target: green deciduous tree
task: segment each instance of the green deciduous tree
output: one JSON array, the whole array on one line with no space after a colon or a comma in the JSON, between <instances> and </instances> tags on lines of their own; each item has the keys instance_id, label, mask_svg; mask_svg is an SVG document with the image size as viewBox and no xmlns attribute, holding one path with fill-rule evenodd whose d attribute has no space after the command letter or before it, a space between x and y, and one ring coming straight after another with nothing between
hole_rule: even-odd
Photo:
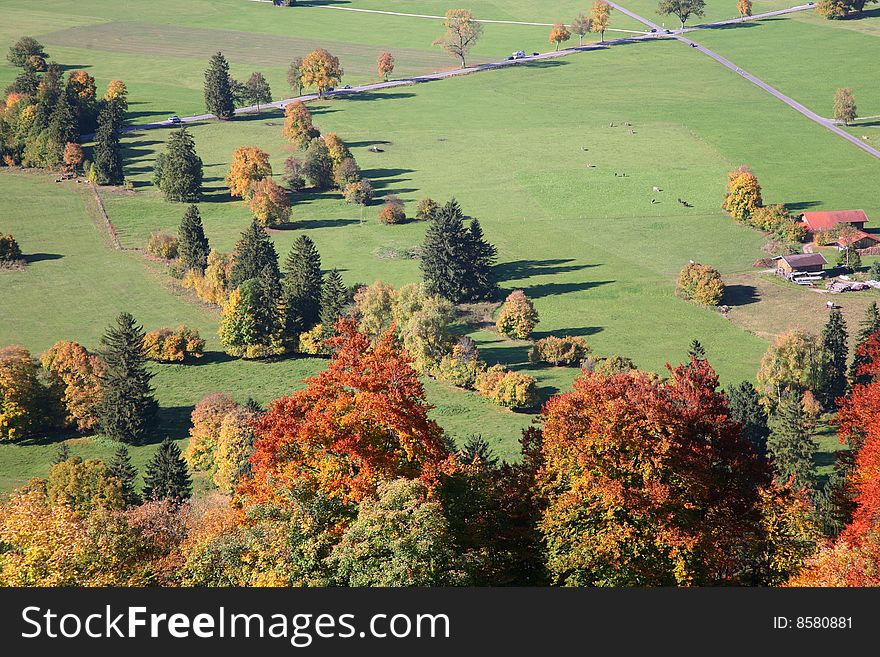
<instances>
[{"instance_id":1,"label":"green deciduous tree","mask_svg":"<svg viewBox=\"0 0 880 657\"><path fill-rule=\"evenodd\" d=\"M323 139L314 137L309 143L303 162L303 175L310 185L317 190L325 190L333 187L333 163L328 149Z\"/></svg>"},{"instance_id":2,"label":"green deciduous tree","mask_svg":"<svg viewBox=\"0 0 880 657\"><path fill-rule=\"evenodd\" d=\"M679 18L682 30L689 16L695 16L702 17L704 13L705 4L704 0L661 0L658 6L658 13L662 15L674 15Z\"/></svg>"},{"instance_id":3,"label":"green deciduous tree","mask_svg":"<svg viewBox=\"0 0 880 657\"><path fill-rule=\"evenodd\" d=\"M245 84L248 100L257 106L258 113L260 110L260 105L272 103L272 95L270 85L261 72L253 72Z\"/></svg>"}]
</instances>

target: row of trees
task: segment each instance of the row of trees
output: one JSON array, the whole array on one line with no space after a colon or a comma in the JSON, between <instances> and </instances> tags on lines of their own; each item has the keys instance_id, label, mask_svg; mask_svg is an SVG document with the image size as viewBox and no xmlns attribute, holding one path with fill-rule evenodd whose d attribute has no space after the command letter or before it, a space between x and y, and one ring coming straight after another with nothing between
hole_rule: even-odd
<instances>
[{"instance_id":1,"label":"row of trees","mask_svg":"<svg viewBox=\"0 0 880 657\"><path fill-rule=\"evenodd\" d=\"M817 5L817 11L828 20L839 19L845 19L862 15L867 4L872 4L877 2L877 0L818 0Z\"/></svg>"},{"instance_id":2,"label":"row of trees","mask_svg":"<svg viewBox=\"0 0 880 657\"><path fill-rule=\"evenodd\" d=\"M569 40L573 34L577 35L579 40L579 46L583 46L583 38L591 32L600 34L600 40L604 43L604 34L608 27L612 10L612 6L603 0L596 0L592 6L589 17L579 13L568 27L562 22L554 24L550 32L549 41L558 50L560 44Z\"/></svg>"}]
</instances>

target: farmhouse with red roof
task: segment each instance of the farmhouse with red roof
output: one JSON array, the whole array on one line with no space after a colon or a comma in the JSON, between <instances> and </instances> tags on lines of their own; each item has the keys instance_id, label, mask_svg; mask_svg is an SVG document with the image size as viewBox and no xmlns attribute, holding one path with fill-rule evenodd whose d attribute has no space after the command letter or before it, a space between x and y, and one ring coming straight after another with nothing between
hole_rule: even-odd
<instances>
[{"instance_id":1,"label":"farmhouse with red roof","mask_svg":"<svg viewBox=\"0 0 880 657\"><path fill-rule=\"evenodd\" d=\"M801 216L801 221L809 232L815 237L817 233L831 234L819 246L834 245L841 249L847 246L857 249L868 248L880 244L880 238L865 232L864 225L868 222L868 218L864 210L844 210L842 211L805 212ZM848 225L852 227L853 231L845 231L841 234L837 234L843 227Z\"/></svg>"}]
</instances>

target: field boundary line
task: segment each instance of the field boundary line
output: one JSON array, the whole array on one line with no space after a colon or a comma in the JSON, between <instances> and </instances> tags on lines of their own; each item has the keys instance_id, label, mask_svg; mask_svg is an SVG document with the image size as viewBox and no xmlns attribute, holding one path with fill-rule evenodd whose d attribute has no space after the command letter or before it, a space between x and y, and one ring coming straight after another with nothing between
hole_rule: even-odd
<instances>
[{"instance_id":1,"label":"field boundary line","mask_svg":"<svg viewBox=\"0 0 880 657\"><path fill-rule=\"evenodd\" d=\"M107 213L102 199L96 185L92 182L88 183L96 202L96 207L104 227L114 249L120 251L126 251L131 250L124 247L121 243L115 228Z\"/></svg>"}]
</instances>

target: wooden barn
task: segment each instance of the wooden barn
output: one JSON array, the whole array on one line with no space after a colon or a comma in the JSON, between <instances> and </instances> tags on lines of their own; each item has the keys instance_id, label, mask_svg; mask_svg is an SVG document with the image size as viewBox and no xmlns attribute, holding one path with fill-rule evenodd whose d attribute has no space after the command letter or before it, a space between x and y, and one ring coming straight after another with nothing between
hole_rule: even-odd
<instances>
[{"instance_id":1,"label":"wooden barn","mask_svg":"<svg viewBox=\"0 0 880 657\"><path fill-rule=\"evenodd\" d=\"M814 274L822 272L827 261L823 255L819 253L800 253L791 255L779 256L773 259L777 262L777 273L785 276L789 278L795 275L802 274Z\"/></svg>"},{"instance_id":2,"label":"wooden barn","mask_svg":"<svg viewBox=\"0 0 880 657\"><path fill-rule=\"evenodd\" d=\"M868 222L868 218L864 210L846 210L842 211L808 212L801 213L801 222L814 237L818 234L829 235L828 239L823 239L820 246L832 245L840 249L850 246L856 249L869 248L880 244L880 238L865 232L864 227ZM844 225L853 228L847 233L837 234Z\"/></svg>"}]
</instances>

